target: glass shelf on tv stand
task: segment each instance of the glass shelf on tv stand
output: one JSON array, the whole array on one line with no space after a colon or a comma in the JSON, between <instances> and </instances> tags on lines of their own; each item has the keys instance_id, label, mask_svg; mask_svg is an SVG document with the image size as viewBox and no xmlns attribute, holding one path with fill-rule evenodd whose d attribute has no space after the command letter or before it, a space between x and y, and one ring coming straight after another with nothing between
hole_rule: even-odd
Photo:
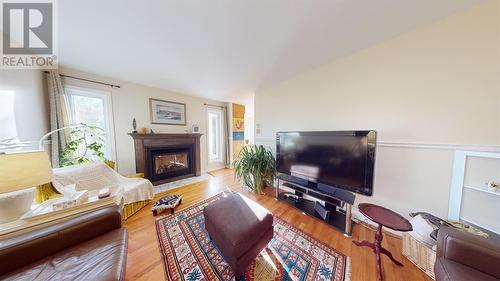
<instances>
[{"instance_id":1,"label":"glass shelf on tv stand","mask_svg":"<svg viewBox=\"0 0 500 281\"><path fill-rule=\"evenodd\" d=\"M293 182L278 178L276 190L275 199L281 201L285 202L301 210L303 213L319 219L343 232L345 237L351 238L352 234L352 215L351 211L352 205L339 199L329 195ZM333 203L328 202L328 198L342 203L344 208L341 211L336 208L330 209L328 210L332 212L325 221L315 210L314 207L316 201L322 201L333 205ZM287 192L280 192L280 184L282 181L285 187L299 192L315 199L314 201L301 196L297 199L292 198L298 196L293 193ZM318 198L314 195L320 195L324 198Z\"/></svg>"}]
</instances>

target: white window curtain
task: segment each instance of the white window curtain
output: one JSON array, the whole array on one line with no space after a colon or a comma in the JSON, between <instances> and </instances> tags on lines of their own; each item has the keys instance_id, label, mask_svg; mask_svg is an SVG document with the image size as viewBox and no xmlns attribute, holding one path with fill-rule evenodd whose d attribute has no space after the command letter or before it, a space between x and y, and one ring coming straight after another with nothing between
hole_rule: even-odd
<instances>
[{"instance_id":1,"label":"white window curtain","mask_svg":"<svg viewBox=\"0 0 500 281\"><path fill-rule=\"evenodd\" d=\"M61 78L57 70L50 70L47 74L47 81L49 100L50 122L50 130L52 131L70 125L67 102ZM67 130L63 130L52 134L51 141L51 159L53 168L59 167L59 157L60 153L66 146L67 141L69 137Z\"/></svg>"},{"instance_id":2,"label":"white window curtain","mask_svg":"<svg viewBox=\"0 0 500 281\"><path fill-rule=\"evenodd\" d=\"M230 160L231 162L230 155L231 148L230 137L231 131L229 119L230 118L229 113L230 115L228 108L230 105L230 103L226 103L224 107L223 108L223 123L224 131L223 135L224 147L224 163L227 169L228 168L232 167L231 166Z\"/></svg>"}]
</instances>

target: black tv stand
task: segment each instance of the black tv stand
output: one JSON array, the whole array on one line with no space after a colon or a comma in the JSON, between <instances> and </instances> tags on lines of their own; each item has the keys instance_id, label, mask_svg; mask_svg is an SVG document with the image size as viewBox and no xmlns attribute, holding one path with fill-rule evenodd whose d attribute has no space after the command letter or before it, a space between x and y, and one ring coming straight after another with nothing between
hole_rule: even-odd
<instances>
[{"instance_id":1,"label":"black tv stand","mask_svg":"<svg viewBox=\"0 0 500 281\"><path fill-rule=\"evenodd\" d=\"M285 202L299 209L306 214L321 220L343 232L345 237L351 238L352 234L352 219L351 208L354 201L350 199L337 198L331 195L319 191L313 187L309 186L305 183L300 184L295 180L288 176L278 176L275 198L277 200ZM325 220L316 212L314 208L316 200L304 198L303 195L306 195L318 200L325 202L325 208L330 212L330 216ZM294 193L286 192L280 192L280 182L284 186L293 190L294 190ZM345 209L341 209L342 205Z\"/></svg>"}]
</instances>

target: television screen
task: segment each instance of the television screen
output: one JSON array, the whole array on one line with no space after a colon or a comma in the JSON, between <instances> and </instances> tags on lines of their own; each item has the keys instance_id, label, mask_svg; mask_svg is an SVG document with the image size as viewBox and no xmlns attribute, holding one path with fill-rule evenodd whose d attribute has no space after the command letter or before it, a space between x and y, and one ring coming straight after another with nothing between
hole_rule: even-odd
<instances>
[{"instance_id":1,"label":"television screen","mask_svg":"<svg viewBox=\"0 0 500 281\"><path fill-rule=\"evenodd\" d=\"M376 131L330 131L328 132L277 132L277 148L276 152L278 172L300 178L315 183L320 183L366 195L373 195L373 176L375 157Z\"/></svg>"}]
</instances>

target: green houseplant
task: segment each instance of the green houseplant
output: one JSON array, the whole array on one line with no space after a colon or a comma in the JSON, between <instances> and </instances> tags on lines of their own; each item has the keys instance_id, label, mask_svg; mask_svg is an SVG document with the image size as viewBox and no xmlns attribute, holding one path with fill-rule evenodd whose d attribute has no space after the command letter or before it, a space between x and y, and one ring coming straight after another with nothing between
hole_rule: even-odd
<instances>
[{"instance_id":1,"label":"green houseplant","mask_svg":"<svg viewBox=\"0 0 500 281\"><path fill-rule=\"evenodd\" d=\"M105 162L106 160L103 150L105 142L105 133L103 129L97 126L86 125L79 127L74 129L70 132L69 139L59 158L60 166L62 167L100 161Z\"/></svg>"},{"instance_id":2,"label":"green houseplant","mask_svg":"<svg viewBox=\"0 0 500 281\"><path fill-rule=\"evenodd\" d=\"M240 151L237 158L232 162L235 170L235 176L248 187L257 193L262 193L263 189L266 185L273 185L276 172L276 162L274 157L270 150L267 150L263 145L245 145Z\"/></svg>"}]
</instances>

